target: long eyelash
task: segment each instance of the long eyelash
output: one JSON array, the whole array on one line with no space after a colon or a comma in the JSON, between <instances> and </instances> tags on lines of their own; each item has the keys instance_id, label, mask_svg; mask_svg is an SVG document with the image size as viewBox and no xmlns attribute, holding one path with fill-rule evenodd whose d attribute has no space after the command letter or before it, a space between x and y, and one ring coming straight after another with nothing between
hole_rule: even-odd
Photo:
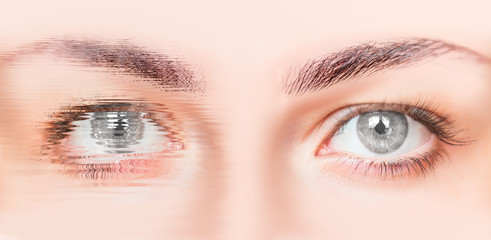
<instances>
[{"instance_id":1,"label":"long eyelash","mask_svg":"<svg viewBox=\"0 0 491 240\"><path fill-rule=\"evenodd\" d=\"M427 128L431 132L437 136L439 140L447 144L460 146L469 144L475 141L467 138L459 137L459 134L465 130L461 129L457 129L454 125L454 120L451 119L448 114L441 111L438 105L429 103L426 101L417 101L415 102L410 100L408 101L403 101L400 103L375 103L355 104L342 108L350 108L351 112L340 121L339 122L328 135L324 142L325 142L340 131L342 131L343 126L354 117L363 113L372 111L389 110L401 112L416 120Z\"/></svg>"},{"instance_id":2,"label":"long eyelash","mask_svg":"<svg viewBox=\"0 0 491 240\"><path fill-rule=\"evenodd\" d=\"M427 129L438 137L440 141L450 145L458 145L456 146L466 145L475 141L473 140L461 138L458 138L459 133L465 131L460 129L457 130L454 126L454 121L449 118L446 114L437 115L436 113L440 111L436 105L430 105L425 102L421 102L414 107L407 107L406 114L423 124Z\"/></svg>"}]
</instances>

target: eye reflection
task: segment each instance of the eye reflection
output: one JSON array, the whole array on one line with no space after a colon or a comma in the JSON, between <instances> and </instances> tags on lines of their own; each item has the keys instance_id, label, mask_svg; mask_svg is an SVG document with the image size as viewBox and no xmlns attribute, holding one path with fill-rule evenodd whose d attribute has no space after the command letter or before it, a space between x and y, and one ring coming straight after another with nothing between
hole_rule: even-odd
<instances>
[{"instance_id":1,"label":"eye reflection","mask_svg":"<svg viewBox=\"0 0 491 240\"><path fill-rule=\"evenodd\" d=\"M54 163L60 163L66 166L66 173L80 177L94 179L118 179L125 178L136 179L154 177L169 172L170 162L177 157L184 148L183 132L170 112L163 105L140 102L131 103L127 102L117 102L113 100L106 100L97 104L66 107L51 116L53 120L48 123L49 127L45 128L44 135L48 142L44 147L43 153Z\"/></svg>"}]
</instances>

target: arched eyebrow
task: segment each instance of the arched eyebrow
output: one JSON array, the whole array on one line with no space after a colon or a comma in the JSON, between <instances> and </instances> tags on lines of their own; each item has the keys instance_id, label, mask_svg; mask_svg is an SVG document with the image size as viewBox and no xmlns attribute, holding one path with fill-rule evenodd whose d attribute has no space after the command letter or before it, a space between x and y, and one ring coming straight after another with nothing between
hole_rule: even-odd
<instances>
[{"instance_id":1,"label":"arched eyebrow","mask_svg":"<svg viewBox=\"0 0 491 240\"><path fill-rule=\"evenodd\" d=\"M396 42L368 43L352 47L333 53L329 54L323 58L311 60L304 65L294 79L286 79L284 89L287 94L296 95L302 95L319 91L330 87L336 84L353 78L378 72L382 70L400 67L405 67L413 63L419 62L426 59L438 57L450 53L459 53L479 61L489 62L490 59L474 51L464 47L448 43L443 41L420 38L415 38Z\"/></svg>"},{"instance_id":2,"label":"arched eyebrow","mask_svg":"<svg viewBox=\"0 0 491 240\"><path fill-rule=\"evenodd\" d=\"M179 58L172 58L166 55L150 51L138 46L125 42L118 44L109 44L95 40L54 39L51 40L41 41L24 46L19 49L0 56L0 62L10 62L27 55L49 53L57 57L62 57L79 61L85 63L89 66L102 67L116 69L125 73L138 75L145 78L144 81L154 82L162 89L167 92L202 92L204 87L204 83L201 78L199 81L184 60Z\"/></svg>"}]
</instances>

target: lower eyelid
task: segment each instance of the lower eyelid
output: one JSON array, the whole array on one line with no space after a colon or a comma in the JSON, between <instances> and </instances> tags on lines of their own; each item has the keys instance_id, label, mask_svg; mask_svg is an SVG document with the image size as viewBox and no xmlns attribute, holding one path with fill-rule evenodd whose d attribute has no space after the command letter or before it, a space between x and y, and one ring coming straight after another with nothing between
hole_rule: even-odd
<instances>
[{"instance_id":1,"label":"lower eyelid","mask_svg":"<svg viewBox=\"0 0 491 240\"><path fill-rule=\"evenodd\" d=\"M443 161L446 155L443 144L436 136L432 135L429 140L425 144L410 152L397 156L393 156L373 158L358 156L348 153L333 151L315 155L316 161L321 161L321 172L320 177L325 176L334 177L365 184L370 183L398 183L412 181L423 178L431 173L439 162Z\"/></svg>"},{"instance_id":2,"label":"lower eyelid","mask_svg":"<svg viewBox=\"0 0 491 240\"><path fill-rule=\"evenodd\" d=\"M342 178L352 182L365 183L398 183L412 181L425 177L434 171L437 164L445 160L446 152L442 149L436 147L413 156L397 158L396 160L372 160L356 157L342 153L337 153L331 154L328 158L324 159L322 166L322 172L321 176L334 176L338 178Z\"/></svg>"},{"instance_id":3,"label":"lower eyelid","mask_svg":"<svg viewBox=\"0 0 491 240\"><path fill-rule=\"evenodd\" d=\"M132 180L153 178L170 174L173 166L173 162L167 159L138 159L136 160L123 160L118 163L88 164L83 164L71 163L65 164L64 173L70 176L84 179L97 180Z\"/></svg>"}]
</instances>

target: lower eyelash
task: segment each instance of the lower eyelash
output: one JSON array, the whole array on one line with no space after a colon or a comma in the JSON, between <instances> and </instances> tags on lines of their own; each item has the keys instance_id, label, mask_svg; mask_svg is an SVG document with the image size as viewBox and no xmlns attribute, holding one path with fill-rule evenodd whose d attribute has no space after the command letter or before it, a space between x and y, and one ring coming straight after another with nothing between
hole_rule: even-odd
<instances>
[{"instance_id":1,"label":"lower eyelash","mask_svg":"<svg viewBox=\"0 0 491 240\"><path fill-rule=\"evenodd\" d=\"M414 156L401 158L396 160L378 161L369 160L362 158L356 157L343 153L336 153L330 154L329 158L336 160L329 161L329 165L333 164L336 165L336 172L342 172L341 175L346 175L351 179L356 179L356 175L363 177L362 181L370 181L377 180L385 182L390 181L397 181L417 177L425 177L434 171L436 164L443 161L446 155L445 151L438 149L434 149ZM332 172L332 166L329 166L326 171Z\"/></svg>"},{"instance_id":2,"label":"lower eyelash","mask_svg":"<svg viewBox=\"0 0 491 240\"><path fill-rule=\"evenodd\" d=\"M147 160L141 159L135 160L124 160L118 163L90 164L78 164L74 163L65 165L64 173L71 176L83 179L96 180L100 180L143 179L156 177L166 174L165 169L169 169L168 165L168 161L163 160L149 159Z\"/></svg>"},{"instance_id":3,"label":"lower eyelash","mask_svg":"<svg viewBox=\"0 0 491 240\"><path fill-rule=\"evenodd\" d=\"M442 159L442 155L438 151L434 152L429 152L418 155L419 156L405 158L398 160L395 162L381 162L374 165L370 165L375 168L376 171L380 172L379 176L381 180L394 179L402 177L411 176L420 176L425 177L434 170L434 165ZM366 171L370 171L369 167Z\"/></svg>"}]
</instances>

